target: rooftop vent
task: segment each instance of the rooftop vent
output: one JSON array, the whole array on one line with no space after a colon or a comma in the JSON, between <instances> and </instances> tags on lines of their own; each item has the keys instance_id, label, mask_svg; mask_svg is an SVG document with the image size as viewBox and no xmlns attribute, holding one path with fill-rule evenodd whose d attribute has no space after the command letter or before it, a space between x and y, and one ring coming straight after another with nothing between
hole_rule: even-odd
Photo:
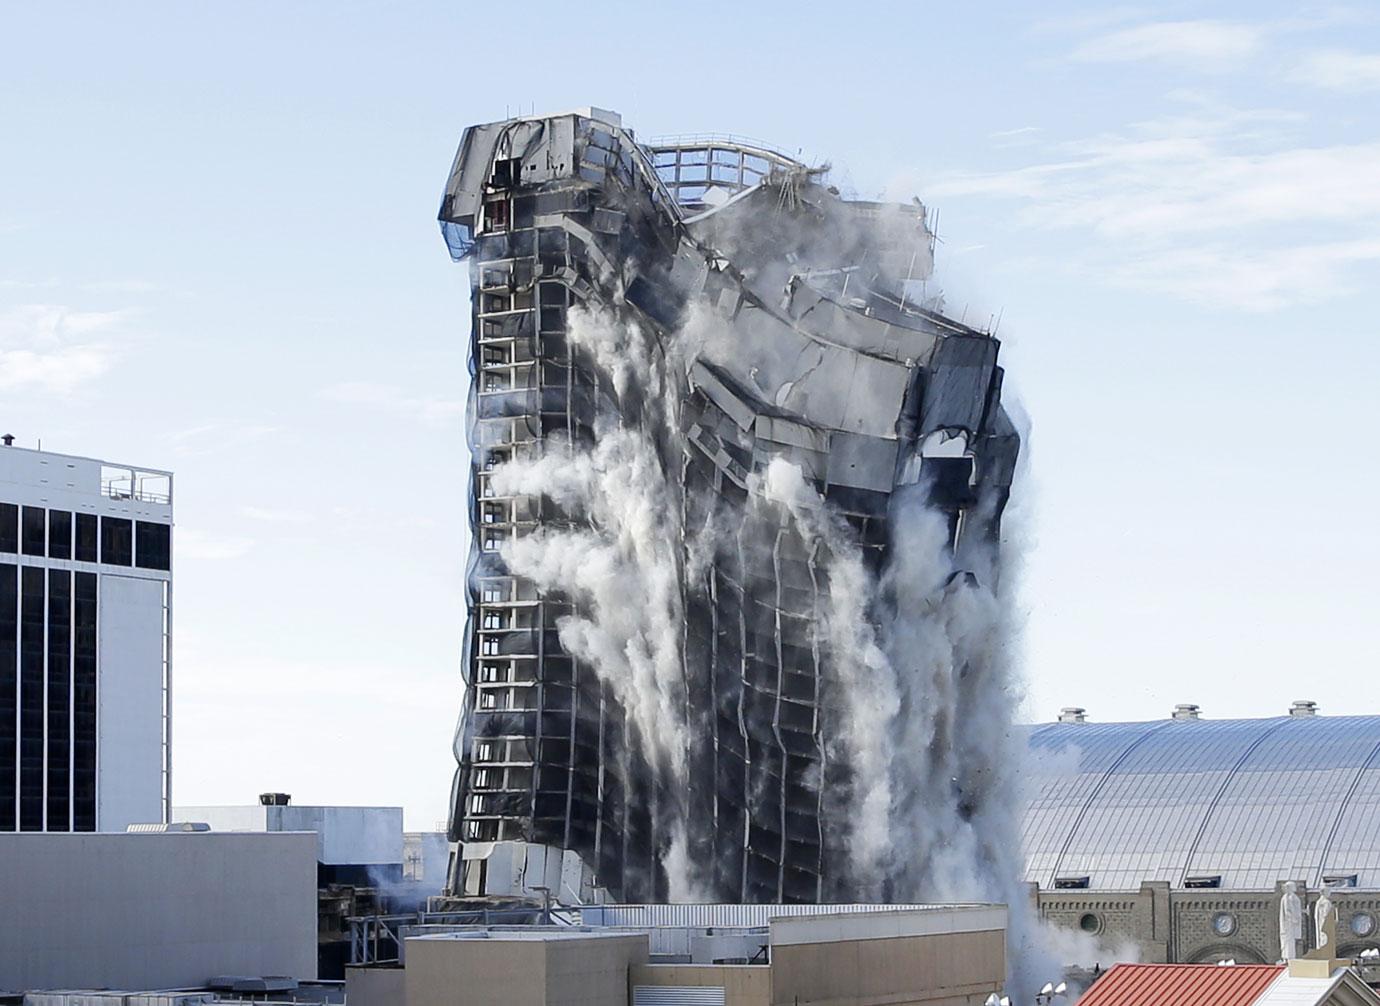
<instances>
[{"instance_id":1,"label":"rooftop vent","mask_svg":"<svg viewBox=\"0 0 1380 1006\"><path fill-rule=\"evenodd\" d=\"M202 822L171 822L169 823L136 823L127 825L126 832L147 834L160 833L188 833L207 832L211 830L209 824Z\"/></svg>"},{"instance_id":2,"label":"rooftop vent","mask_svg":"<svg viewBox=\"0 0 1380 1006\"><path fill-rule=\"evenodd\" d=\"M1200 707L1195 704L1177 704L1174 709L1171 717L1176 720L1196 720L1200 718Z\"/></svg>"},{"instance_id":3,"label":"rooftop vent","mask_svg":"<svg viewBox=\"0 0 1380 1006\"><path fill-rule=\"evenodd\" d=\"M260 804L264 806L286 806L290 804L290 794L281 792L268 792L260 794L259 799Z\"/></svg>"},{"instance_id":4,"label":"rooftop vent","mask_svg":"<svg viewBox=\"0 0 1380 1006\"><path fill-rule=\"evenodd\" d=\"M1090 886L1090 876L1077 876L1075 877L1056 877L1054 881L1054 888L1063 890L1074 889L1088 889Z\"/></svg>"},{"instance_id":5,"label":"rooftop vent","mask_svg":"<svg viewBox=\"0 0 1380 1006\"><path fill-rule=\"evenodd\" d=\"M1058 717L1058 722L1063 723L1086 723L1086 709L1081 707L1063 707Z\"/></svg>"},{"instance_id":6,"label":"rooftop vent","mask_svg":"<svg viewBox=\"0 0 1380 1006\"><path fill-rule=\"evenodd\" d=\"M0 443L7 447L12 446L15 438L12 434L6 434L0 437Z\"/></svg>"},{"instance_id":7,"label":"rooftop vent","mask_svg":"<svg viewBox=\"0 0 1380 1006\"><path fill-rule=\"evenodd\" d=\"M1316 716L1318 705L1315 701L1309 700L1296 700L1292 704L1289 710L1289 715L1293 717L1311 717Z\"/></svg>"}]
</instances>

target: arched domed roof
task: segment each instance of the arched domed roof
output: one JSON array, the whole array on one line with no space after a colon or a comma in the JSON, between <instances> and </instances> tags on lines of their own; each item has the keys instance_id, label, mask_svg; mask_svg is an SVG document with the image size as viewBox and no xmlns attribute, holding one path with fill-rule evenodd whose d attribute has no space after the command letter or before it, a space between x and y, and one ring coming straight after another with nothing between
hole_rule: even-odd
<instances>
[{"instance_id":1,"label":"arched domed roof","mask_svg":"<svg viewBox=\"0 0 1380 1006\"><path fill-rule=\"evenodd\" d=\"M1029 739L1038 778L1023 821L1026 878L1046 889L1065 886L1134 891L1142 881L1167 881L1173 887L1210 886L1214 877L1223 889L1271 890L1279 880L1298 879L1315 888L1329 877L1356 877L1356 886L1380 890L1380 716L1286 716L1251 720L1174 719L1142 723L1055 723L1034 728Z\"/></svg>"}]
</instances>

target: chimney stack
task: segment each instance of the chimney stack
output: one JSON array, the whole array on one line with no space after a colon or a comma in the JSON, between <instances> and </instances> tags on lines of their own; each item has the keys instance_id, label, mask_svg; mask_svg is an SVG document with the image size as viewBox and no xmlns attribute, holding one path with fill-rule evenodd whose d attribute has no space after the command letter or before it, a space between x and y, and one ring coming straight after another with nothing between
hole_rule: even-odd
<instances>
[{"instance_id":1,"label":"chimney stack","mask_svg":"<svg viewBox=\"0 0 1380 1006\"><path fill-rule=\"evenodd\" d=\"M0 442L7 447L12 446L15 438L12 434L6 434L0 437Z\"/></svg>"}]
</instances>

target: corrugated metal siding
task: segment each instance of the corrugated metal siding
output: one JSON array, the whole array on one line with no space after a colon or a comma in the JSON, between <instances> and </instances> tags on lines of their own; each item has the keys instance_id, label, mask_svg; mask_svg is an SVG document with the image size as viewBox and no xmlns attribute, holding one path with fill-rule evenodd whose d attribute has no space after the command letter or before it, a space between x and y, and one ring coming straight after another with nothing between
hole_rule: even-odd
<instances>
[{"instance_id":1,"label":"corrugated metal siding","mask_svg":"<svg viewBox=\"0 0 1380 1006\"><path fill-rule=\"evenodd\" d=\"M1237 965L1233 966L1195 965L1122 964L1116 966L1096 982L1079 1001L1080 1006L1252 1006L1285 969L1283 965Z\"/></svg>"},{"instance_id":2,"label":"corrugated metal siding","mask_svg":"<svg viewBox=\"0 0 1380 1006\"><path fill-rule=\"evenodd\" d=\"M726 1000L725 988L719 987L668 986L646 986L638 985L633 988L633 1006L725 1006Z\"/></svg>"},{"instance_id":3,"label":"corrugated metal siding","mask_svg":"<svg viewBox=\"0 0 1380 1006\"><path fill-rule=\"evenodd\" d=\"M750 904L667 904L663 905L622 905L588 906L580 908L582 924L608 926L709 928L759 928L767 926L772 918L899 910L936 910L955 907L951 905L887 905L865 904L833 905L798 904L772 905Z\"/></svg>"}]
</instances>

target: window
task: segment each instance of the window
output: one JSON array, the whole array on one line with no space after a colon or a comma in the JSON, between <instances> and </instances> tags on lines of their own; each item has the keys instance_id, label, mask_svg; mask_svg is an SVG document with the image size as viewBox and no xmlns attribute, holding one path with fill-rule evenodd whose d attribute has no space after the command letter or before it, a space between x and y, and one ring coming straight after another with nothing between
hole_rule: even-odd
<instances>
[{"instance_id":1,"label":"window","mask_svg":"<svg viewBox=\"0 0 1380 1006\"><path fill-rule=\"evenodd\" d=\"M70 559L72 555L72 515L69 511L51 510L48 515L48 553L51 558Z\"/></svg>"},{"instance_id":2,"label":"window","mask_svg":"<svg viewBox=\"0 0 1380 1006\"><path fill-rule=\"evenodd\" d=\"M37 831L43 828L44 760L44 688L45 570L40 567L23 567L20 572L21 589L19 656L19 829L25 831Z\"/></svg>"},{"instance_id":3,"label":"window","mask_svg":"<svg viewBox=\"0 0 1380 1006\"><path fill-rule=\"evenodd\" d=\"M71 573L66 570L48 570L47 699L47 807L46 830L51 831L70 831L70 734L71 618Z\"/></svg>"},{"instance_id":4,"label":"window","mask_svg":"<svg viewBox=\"0 0 1380 1006\"><path fill-rule=\"evenodd\" d=\"M98 519L94 514L79 513L75 515L75 545L74 556L77 561L94 563L98 561Z\"/></svg>"},{"instance_id":5,"label":"window","mask_svg":"<svg viewBox=\"0 0 1380 1006\"><path fill-rule=\"evenodd\" d=\"M22 508L21 529L21 542L23 555L44 556L46 552L46 529L45 510L40 507L30 507L26 506Z\"/></svg>"},{"instance_id":6,"label":"window","mask_svg":"<svg viewBox=\"0 0 1380 1006\"><path fill-rule=\"evenodd\" d=\"M521 160L516 158L510 159L495 159L491 182L494 187L501 188L510 187L520 182Z\"/></svg>"},{"instance_id":7,"label":"window","mask_svg":"<svg viewBox=\"0 0 1380 1006\"><path fill-rule=\"evenodd\" d=\"M18 516L19 510L17 505L9 503L0 503L0 552L11 553L17 553L19 549Z\"/></svg>"},{"instance_id":8,"label":"window","mask_svg":"<svg viewBox=\"0 0 1380 1006\"><path fill-rule=\"evenodd\" d=\"M101 552L100 559L101 563L128 566L132 565L132 539L133 525L129 519L102 517L100 521L101 535Z\"/></svg>"},{"instance_id":9,"label":"window","mask_svg":"<svg viewBox=\"0 0 1380 1006\"><path fill-rule=\"evenodd\" d=\"M96 824L96 794L97 616L98 594L97 575L90 573L77 573L74 578L73 669L74 690L73 695L73 831L94 831Z\"/></svg>"},{"instance_id":10,"label":"window","mask_svg":"<svg viewBox=\"0 0 1380 1006\"><path fill-rule=\"evenodd\" d=\"M170 544L170 525L143 521L137 521L135 527L135 564L141 568L168 571L171 565Z\"/></svg>"},{"instance_id":11,"label":"window","mask_svg":"<svg viewBox=\"0 0 1380 1006\"><path fill-rule=\"evenodd\" d=\"M1184 888L1202 889L1209 888L1220 888L1222 879L1220 875L1202 875L1185 877Z\"/></svg>"},{"instance_id":12,"label":"window","mask_svg":"<svg viewBox=\"0 0 1380 1006\"><path fill-rule=\"evenodd\" d=\"M488 232L501 232L508 230L509 216L509 205L507 199L500 199L485 203L484 209L484 230Z\"/></svg>"},{"instance_id":13,"label":"window","mask_svg":"<svg viewBox=\"0 0 1380 1006\"><path fill-rule=\"evenodd\" d=\"M13 564L0 564L0 832L11 832L15 830L16 733L15 729L18 697L17 661L18 657L16 642L18 627L18 567Z\"/></svg>"}]
</instances>

